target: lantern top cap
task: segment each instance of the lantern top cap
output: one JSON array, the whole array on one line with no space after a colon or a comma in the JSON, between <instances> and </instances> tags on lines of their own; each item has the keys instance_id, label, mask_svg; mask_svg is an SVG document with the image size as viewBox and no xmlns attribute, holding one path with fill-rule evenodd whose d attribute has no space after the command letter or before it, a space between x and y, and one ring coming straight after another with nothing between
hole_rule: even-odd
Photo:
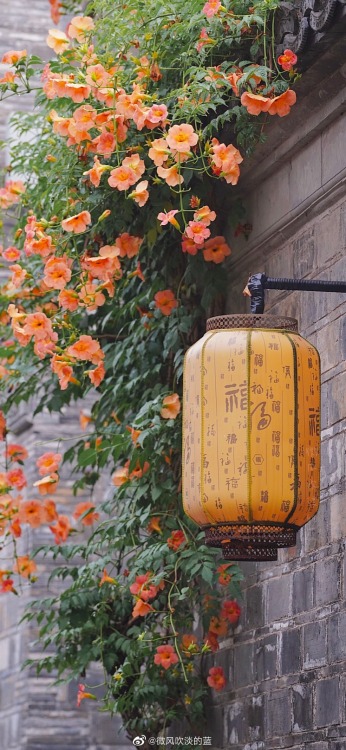
<instances>
[{"instance_id":1,"label":"lantern top cap","mask_svg":"<svg viewBox=\"0 0 346 750\"><path fill-rule=\"evenodd\" d=\"M226 329L251 329L255 328L268 329L280 329L298 333L298 323L296 319L272 315L260 314L256 315L246 314L236 314L232 315L226 315L209 318L206 324L206 331Z\"/></svg>"}]
</instances>

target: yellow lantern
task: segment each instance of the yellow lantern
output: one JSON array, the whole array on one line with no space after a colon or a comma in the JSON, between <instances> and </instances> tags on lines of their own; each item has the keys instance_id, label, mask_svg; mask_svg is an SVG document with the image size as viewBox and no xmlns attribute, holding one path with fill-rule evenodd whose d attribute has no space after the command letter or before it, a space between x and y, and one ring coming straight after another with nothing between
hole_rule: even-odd
<instances>
[{"instance_id":1,"label":"yellow lantern","mask_svg":"<svg viewBox=\"0 0 346 750\"><path fill-rule=\"evenodd\" d=\"M320 365L318 351L297 333L297 320L267 315L232 315L208 319L206 335L187 351L184 367L183 433L183 501L186 514L206 531L206 544L223 548L224 559L249 560L268 560L277 558L277 548L295 545L297 530L314 516L319 505L320 437Z\"/></svg>"}]
</instances>

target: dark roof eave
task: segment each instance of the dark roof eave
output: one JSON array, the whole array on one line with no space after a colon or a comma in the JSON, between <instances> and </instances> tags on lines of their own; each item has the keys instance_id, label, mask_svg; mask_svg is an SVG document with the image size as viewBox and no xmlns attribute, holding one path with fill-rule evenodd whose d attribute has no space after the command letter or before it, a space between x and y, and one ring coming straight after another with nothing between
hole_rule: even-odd
<instances>
[{"instance_id":1,"label":"dark roof eave","mask_svg":"<svg viewBox=\"0 0 346 750\"><path fill-rule=\"evenodd\" d=\"M299 0L299 3L282 2L281 7L277 12L276 37L276 55L281 54L287 47L298 55L298 69L300 73L308 68L318 56L330 47L341 35L345 35L346 27L346 6L344 0L325 0L322 8L317 10L319 3L315 0L311 0L307 4L306 0Z\"/></svg>"}]
</instances>

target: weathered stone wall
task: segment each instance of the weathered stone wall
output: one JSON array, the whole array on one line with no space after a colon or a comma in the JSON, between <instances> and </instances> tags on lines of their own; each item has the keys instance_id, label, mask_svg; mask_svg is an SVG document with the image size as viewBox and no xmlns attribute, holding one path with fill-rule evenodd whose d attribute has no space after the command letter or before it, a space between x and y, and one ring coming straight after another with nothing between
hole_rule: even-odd
<instances>
[{"instance_id":1,"label":"weathered stone wall","mask_svg":"<svg viewBox=\"0 0 346 750\"><path fill-rule=\"evenodd\" d=\"M27 49L29 53L40 55L44 59L48 59L47 50L45 39L48 30L52 25L49 12L49 0L11 0L0 0L0 61L5 52L11 49ZM20 100L16 97L10 96L0 103L0 140L6 141L8 137L10 115L15 111L27 111L33 108L33 96L24 96ZM1 151L0 156L0 165L6 163L6 151ZM8 66L2 67L7 70Z\"/></svg>"},{"instance_id":2,"label":"weathered stone wall","mask_svg":"<svg viewBox=\"0 0 346 750\"><path fill-rule=\"evenodd\" d=\"M321 503L317 516L299 533L297 547L279 551L278 563L242 563L245 577L243 613L232 644L228 640L215 658L229 676L229 688L217 695L209 717L216 747L238 750L276 750L283 748L318 750L344 750L346 745L346 571L344 555L346 531L345 431L346 392L346 304L345 295L328 293L268 291L266 312L297 317L301 334L315 344L320 351L322 368L322 444ZM239 185L253 230L248 241L230 238L234 251L230 267L229 312L242 312L247 308L241 292L250 273L265 272L268 276L346 280L346 107L345 66L337 64L339 38L335 36L335 46L306 73L297 88L298 102L291 115L272 124L266 144L259 148Z\"/></svg>"}]
</instances>

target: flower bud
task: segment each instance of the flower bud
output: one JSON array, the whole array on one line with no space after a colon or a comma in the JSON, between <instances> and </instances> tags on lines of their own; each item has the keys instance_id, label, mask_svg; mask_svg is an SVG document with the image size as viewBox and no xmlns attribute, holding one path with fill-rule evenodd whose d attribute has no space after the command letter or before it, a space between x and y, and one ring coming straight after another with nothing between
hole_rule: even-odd
<instances>
[{"instance_id":1,"label":"flower bud","mask_svg":"<svg viewBox=\"0 0 346 750\"><path fill-rule=\"evenodd\" d=\"M111 210L107 209L101 214L101 215L98 220L98 222L100 222L104 220L111 214Z\"/></svg>"}]
</instances>

